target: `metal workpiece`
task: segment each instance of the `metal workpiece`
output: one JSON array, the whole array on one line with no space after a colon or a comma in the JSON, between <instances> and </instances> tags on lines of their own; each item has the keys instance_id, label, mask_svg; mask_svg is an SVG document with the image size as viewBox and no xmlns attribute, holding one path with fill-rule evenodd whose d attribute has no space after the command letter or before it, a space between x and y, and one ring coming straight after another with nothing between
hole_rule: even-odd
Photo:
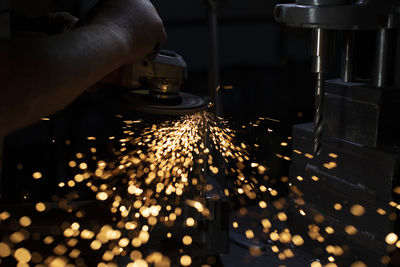
<instances>
[{"instance_id":1,"label":"metal workpiece","mask_svg":"<svg viewBox=\"0 0 400 267\"><path fill-rule=\"evenodd\" d=\"M325 3L332 2L332 4L321 4L325 1L311 0L298 0L303 4L280 4L275 7L275 20L288 26L304 28L319 28L341 30L373 30L386 27L396 29L400 28L400 22L398 10L395 8L400 4L395 0L378 0L360 1L355 4L333 4L333 2L339 3L343 1L328 1ZM311 4L306 4L308 2Z\"/></svg>"},{"instance_id":2,"label":"metal workpiece","mask_svg":"<svg viewBox=\"0 0 400 267\"><path fill-rule=\"evenodd\" d=\"M343 37L341 51L342 55L341 64L341 77L342 81L347 82L352 82L354 79L354 47L355 35L354 31L347 31L343 33Z\"/></svg>"},{"instance_id":3,"label":"metal workpiece","mask_svg":"<svg viewBox=\"0 0 400 267\"><path fill-rule=\"evenodd\" d=\"M324 133L324 147L326 138L333 138L362 146L378 148L384 146L388 147L392 144L399 144L398 136L400 131L400 124L397 123L397 114L400 114L400 95L397 88L391 87L384 90L378 90L374 86L359 82L345 83L340 79L326 81L325 86L324 109Z\"/></svg>"},{"instance_id":4,"label":"metal workpiece","mask_svg":"<svg viewBox=\"0 0 400 267\"><path fill-rule=\"evenodd\" d=\"M394 42L395 38L394 33L392 30L382 28L377 31L377 39L375 60L373 73L372 78L372 83L374 87L380 88L384 88L392 85L394 81L394 52L395 54Z\"/></svg>"}]
</instances>

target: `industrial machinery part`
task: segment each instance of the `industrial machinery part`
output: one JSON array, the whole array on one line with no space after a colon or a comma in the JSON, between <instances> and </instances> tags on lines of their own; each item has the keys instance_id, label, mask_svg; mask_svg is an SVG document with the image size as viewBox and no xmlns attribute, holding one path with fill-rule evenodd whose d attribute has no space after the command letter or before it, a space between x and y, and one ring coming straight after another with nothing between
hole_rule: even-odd
<instances>
[{"instance_id":1,"label":"industrial machinery part","mask_svg":"<svg viewBox=\"0 0 400 267\"><path fill-rule=\"evenodd\" d=\"M219 60L218 37L218 19L217 14L219 6L220 5L219 0L204 0L208 11L208 22L209 40L208 38L209 45L208 49L209 53L209 59L208 57L209 65L208 71L209 87L209 95L211 99L215 104L216 112L217 115L221 115L221 105L220 94L216 90L219 84L219 78L220 74L219 65Z\"/></svg>"},{"instance_id":2,"label":"industrial machinery part","mask_svg":"<svg viewBox=\"0 0 400 267\"><path fill-rule=\"evenodd\" d=\"M159 51L151 54L144 59L140 61L132 68L130 70L124 81L126 83L125 86L129 87L138 88L145 82L149 88L151 97L158 99L175 99L179 97L180 88L187 77L187 65L181 56L171 51Z\"/></svg>"},{"instance_id":3,"label":"industrial machinery part","mask_svg":"<svg viewBox=\"0 0 400 267\"><path fill-rule=\"evenodd\" d=\"M153 52L144 59L133 65L127 65L123 67L110 78L106 79L105 82L116 84L119 86L134 89L125 96L128 101L128 108L141 112L165 115L181 115L193 113L207 108L207 103L203 98L187 93L180 92L182 86L187 77L187 65L181 56L174 52L162 50Z\"/></svg>"},{"instance_id":4,"label":"industrial machinery part","mask_svg":"<svg viewBox=\"0 0 400 267\"><path fill-rule=\"evenodd\" d=\"M323 121L325 86L324 76L329 70L331 50L334 42L331 36L340 32L343 36L342 63L341 78L343 82L352 82L354 78L354 30L377 30L377 43L375 61L375 66L371 80L371 85L377 88L383 88L391 85L390 81L393 77L393 73L389 73L393 69L392 62L393 54L390 52L394 50L390 47L394 42L393 30L400 28L400 19L398 10L399 2L394 0L381 1L379 0L361 0L357 1L345 0L297 0L295 4L285 4L277 5L275 9L275 19L289 26L313 29L312 48L312 57L313 55L312 71L317 74L316 89L316 113L314 123L315 140L314 141L314 152L318 155L321 151L322 128L325 124Z\"/></svg>"},{"instance_id":5,"label":"industrial machinery part","mask_svg":"<svg viewBox=\"0 0 400 267\"><path fill-rule=\"evenodd\" d=\"M293 149L302 153L293 153L290 175L292 184L293 194L288 212L295 219L290 225L293 231L308 232L308 226L316 222L316 217L324 218L318 227L332 226L336 233L329 238L330 243L346 244L348 251L341 257L335 258L335 262L341 266L348 266L357 260L362 260L370 266L382 266L381 258L388 254L384 240L387 233L397 231L398 220L372 212L381 209L391 201L398 201L398 196L393 193L393 189L399 185L400 129L398 118L400 109L400 0L298 0L293 4L278 4L275 9L275 19L292 27L306 28L312 30L312 72L317 74L316 91L316 114L314 124L295 125L293 129ZM346 212L335 212L332 208L335 203L340 203L346 209L358 204L365 208L366 214L357 218ZM323 250L314 250L322 244L306 239L306 246L321 259L329 257ZM344 229L351 224L359 231L350 237L346 232L335 229ZM334 68L333 59L334 52L340 52L340 68ZM311 159L303 156L313 152L317 155ZM396 260L400 252L395 250L392 260ZM325 80L329 76L337 75L337 79ZM387 215L396 211L386 207ZM299 209L305 211L305 216L299 214ZM297 180L298 175L303 177L302 181ZM304 204L299 205L298 196ZM397 267L400 262L392 262Z\"/></svg>"},{"instance_id":6,"label":"industrial machinery part","mask_svg":"<svg viewBox=\"0 0 400 267\"><path fill-rule=\"evenodd\" d=\"M330 46L329 32L326 30L321 28L317 28L313 30L312 49L312 70L317 76L316 80L315 97L315 108L314 129L315 135L313 149L314 153L320 154L322 147L321 142L323 126L323 94L325 93L324 88L325 83L324 78L324 74L328 72L329 64L329 44Z\"/></svg>"},{"instance_id":7,"label":"industrial machinery part","mask_svg":"<svg viewBox=\"0 0 400 267\"><path fill-rule=\"evenodd\" d=\"M275 19L279 22L284 23L288 26L294 27L311 28L320 28L336 30L373 30L387 27L392 29L397 28L400 22L395 10L398 5L398 0L387 0L383 1L379 0L297 0L295 4L280 4L275 7Z\"/></svg>"},{"instance_id":8,"label":"industrial machinery part","mask_svg":"<svg viewBox=\"0 0 400 267\"><path fill-rule=\"evenodd\" d=\"M131 92L126 95L126 99L128 100L128 108L134 109L136 111L146 113L161 115L176 116L188 114L192 114L206 109L207 107L206 102L203 98L187 93L182 92L178 94L178 98L173 100L162 101L158 99L154 99L150 90L137 90Z\"/></svg>"}]
</instances>

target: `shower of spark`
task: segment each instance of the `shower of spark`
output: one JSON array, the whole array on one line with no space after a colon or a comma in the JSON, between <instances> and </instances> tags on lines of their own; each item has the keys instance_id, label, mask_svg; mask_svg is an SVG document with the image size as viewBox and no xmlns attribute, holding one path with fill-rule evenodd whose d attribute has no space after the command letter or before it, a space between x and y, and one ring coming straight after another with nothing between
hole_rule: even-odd
<instances>
[{"instance_id":1,"label":"shower of spark","mask_svg":"<svg viewBox=\"0 0 400 267\"><path fill-rule=\"evenodd\" d=\"M224 197L243 196L256 200L257 192L261 192L255 175L261 175L268 169L260 164L250 161L247 144L236 142L236 132L229 127L226 121L207 112L201 112L196 114L185 116L177 120L164 122L143 128L144 124L140 121L124 120L123 137L118 139L114 137L108 138L115 143L115 159L96 160L95 168L91 168L92 162L84 162L85 156L81 153L76 153L76 158L67 164L77 173L70 180L59 184L60 188L67 187L72 189L82 184L94 192L98 201L106 203L116 223L93 226L92 230L77 222L85 218L85 211L75 210L67 203L78 197L72 192L59 201L59 206L67 212L76 212L76 222L64 222L60 227L65 240L53 248L53 255L39 256L47 266L62 266L66 264L76 264L80 251L76 248L71 252L65 244L75 245L79 239L89 241L88 245L92 251L101 251L102 255L99 266L115 261L120 256L129 256L131 261L127 266L145 266L153 264L157 266L171 266L171 259L157 251L144 256L140 250L155 239L156 243L161 238L156 236L165 229L165 238L173 238L172 233L175 226L188 230L181 237L181 255L178 260L182 266L190 266L193 260L190 255L190 246L195 245L192 229L196 229L199 223L212 219L212 215L207 204L207 197L217 200ZM0 243L0 248L9 249L11 253L0 253L2 257L12 256L21 264L32 261L32 253L27 249L13 251L21 240L28 239L30 235L24 235L22 230L10 235L11 242ZM234 177L231 188L219 188L218 182L210 182L216 175L226 177ZM43 213L52 209L41 202L36 204L36 212ZM49 235L42 240L44 244L51 246L57 237ZM31 224L30 217L25 217L20 224L25 228ZM35 180L43 178L41 172L36 172L32 175ZM91 152L96 154L96 148L92 148ZM22 238L11 238L15 234ZM87 140L97 140L94 136ZM248 178L246 173L252 173ZM40 262L35 258L35 264Z\"/></svg>"},{"instance_id":2,"label":"shower of spark","mask_svg":"<svg viewBox=\"0 0 400 267\"><path fill-rule=\"evenodd\" d=\"M59 189L69 189L68 193L57 199L55 203L38 202L35 206L35 217L16 216L5 210L0 211L0 225L2 229L9 227L8 236L2 236L0 244L0 264L11 258L21 266L99 266L120 266L121 260L127 267L140 267L153 266L160 267L197 265L195 251L200 248L204 249L204 244L200 244L196 235L208 221L212 221L214 215L208 201L218 201L229 197L232 206L238 206L238 220L231 222L233 229L240 231L249 242L249 254L255 258L270 250L281 261L296 257L296 248L304 245L306 237L319 242L330 256L326 258L327 266L337 266L334 259L344 254L345 246L329 245L329 237L338 230L330 226L322 227L323 215L315 214L315 223L308 225L308 233L294 233L284 225L289 218L285 211L287 199L280 196L276 180L272 180L265 162L256 162L252 150L262 150L259 144L250 144L239 141L238 132L229 126L228 122L208 112L201 112L174 120L148 126L141 120L134 121L118 116L123 122L122 137L109 136L115 155L109 158L98 159L96 147L90 148L90 157L79 152L67 164L75 174L69 180L58 184ZM62 223L56 228L40 229L40 216L60 209L72 219ZM290 188L290 194L301 216L305 216L303 193L285 176L278 179ZM79 198L75 187L88 187L95 195L95 205L81 206L73 201ZM239 219L249 215L248 203L257 203L257 226L242 224ZM393 247L400 247L397 234L389 232L384 242ZM350 214L361 218L366 211L363 206L357 204L350 207ZM251 127L258 128L265 121L278 121L267 118L259 118L256 122L241 126L242 131ZM340 156L330 153L331 161L322 165L327 169L337 168L335 160ZM162 245L167 240L174 240L173 252L164 251ZM358 234L356 227L350 225L343 229L348 235ZM280 161L291 161L290 157L281 152L274 154ZM95 219L89 216L93 206L97 216L102 218L94 223L87 223ZM290 147L290 137L279 142L282 148ZM44 179L41 172L36 171L31 175L34 180ZM29 239L47 248L39 251L38 247L30 246ZM293 153L312 159L311 155L294 149ZM332 206L337 212L343 208L341 204L333 202ZM309 263L313 267L323 266L319 259ZM302 182L309 177L296 176L296 182ZM400 204L392 201L389 205L400 210ZM385 209L375 211L382 215L388 214ZM317 183L321 179L312 175L311 180ZM95 141L97 137L89 136L87 141ZM267 128L264 133L271 134L274 130ZM367 266L360 261L353 266ZM399 187L394 192L400 193Z\"/></svg>"}]
</instances>

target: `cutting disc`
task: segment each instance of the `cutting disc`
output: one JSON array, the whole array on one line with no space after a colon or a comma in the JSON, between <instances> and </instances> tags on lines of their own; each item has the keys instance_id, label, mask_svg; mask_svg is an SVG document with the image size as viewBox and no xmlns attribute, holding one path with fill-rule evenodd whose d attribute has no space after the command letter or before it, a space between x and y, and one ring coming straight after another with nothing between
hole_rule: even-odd
<instances>
[{"instance_id":1,"label":"cutting disc","mask_svg":"<svg viewBox=\"0 0 400 267\"><path fill-rule=\"evenodd\" d=\"M139 112L155 114L162 115L169 115L176 116L188 114L192 114L207 108L207 102L202 98L198 96L187 93L180 92L178 98L171 101L163 101L151 98L148 90L136 90L138 91L133 91L127 94L126 98L128 102L129 109L131 109Z\"/></svg>"}]
</instances>

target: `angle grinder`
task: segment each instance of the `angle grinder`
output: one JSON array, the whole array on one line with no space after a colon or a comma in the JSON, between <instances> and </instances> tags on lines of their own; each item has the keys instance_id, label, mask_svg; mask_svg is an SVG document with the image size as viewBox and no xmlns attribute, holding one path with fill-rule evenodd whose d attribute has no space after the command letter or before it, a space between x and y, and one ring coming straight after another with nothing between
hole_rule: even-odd
<instances>
[{"instance_id":1,"label":"angle grinder","mask_svg":"<svg viewBox=\"0 0 400 267\"><path fill-rule=\"evenodd\" d=\"M128 109L143 113L148 113L162 115L169 115L176 116L194 113L203 110L207 109L207 101L201 97L187 93L181 92L181 88L187 77L187 66L183 58L173 51L160 50L153 52L145 58L134 64L124 66L109 76L103 81L125 88L129 88L129 92L124 95L125 102Z\"/></svg>"}]
</instances>

